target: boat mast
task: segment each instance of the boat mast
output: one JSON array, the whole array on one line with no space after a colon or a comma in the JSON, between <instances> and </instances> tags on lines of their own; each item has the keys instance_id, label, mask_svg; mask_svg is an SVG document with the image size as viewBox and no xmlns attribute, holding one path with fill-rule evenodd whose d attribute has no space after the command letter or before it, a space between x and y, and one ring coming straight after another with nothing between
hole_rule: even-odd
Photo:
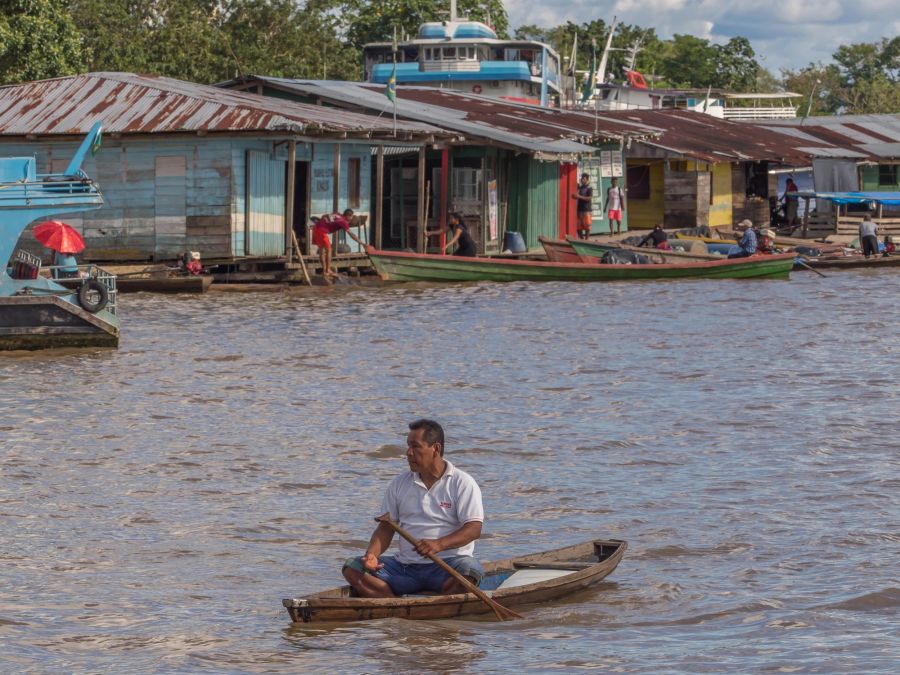
<instances>
[{"instance_id":1,"label":"boat mast","mask_svg":"<svg viewBox=\"0 0 900 675\"><path fill-rule=\"evenodd\" d=\"M457 19L457 0L450 0L450 21L454 23Z\"/></svg>"},{"instance_id":2,"label":"boat mast","mask_svg":"<svg viewBox=\"0 0 900 675\"><path fill-rule=\"evenodd\" d=\"M595 84L604 84L606 77L606 70L608 61L608 57L610 50L616 24L616 17L614 16L612 21L607 39L596 75Z\"/></svg>"}]
</instances>

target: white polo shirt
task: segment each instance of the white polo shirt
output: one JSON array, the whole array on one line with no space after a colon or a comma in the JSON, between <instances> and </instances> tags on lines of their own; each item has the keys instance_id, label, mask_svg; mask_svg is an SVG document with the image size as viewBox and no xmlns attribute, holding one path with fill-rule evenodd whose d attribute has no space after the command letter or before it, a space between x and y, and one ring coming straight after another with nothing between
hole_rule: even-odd
<instances>
[{"instance_id":1,"label":"white polo shirt","mask_svg":"<svg viewBox=\"0 0 900 675\"><path fill-rule=\"evenodd\" d=\"M408 471L396 477L387 488L379 515L387 513L416 539L437 539L456 531L466 523L474 521L483 522L484 514L480 488L472 477L446 460L446 468L442 476L428 490L417 472ZM401 537L399 541L398 561L405 564L425 564L431 561L419 555L408 541ZM441 551L439 556L474 555L475 541L462 547Z\"/></svg>"}]
</instances>

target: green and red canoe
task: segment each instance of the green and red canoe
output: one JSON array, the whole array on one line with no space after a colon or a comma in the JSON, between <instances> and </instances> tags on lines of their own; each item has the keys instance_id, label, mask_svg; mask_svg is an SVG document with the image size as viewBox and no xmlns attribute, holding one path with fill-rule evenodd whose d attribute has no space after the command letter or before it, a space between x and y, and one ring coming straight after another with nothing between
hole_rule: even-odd
<instances>
[{"instance_id":1,"label":"green and red canoe","mask_svg":"<svg viewBox=\"0 0 900 675\"><path fill-rule=\"evenodd\" d=\"M612 281L635 280L771 278L788 279L795 258L794 254L770 255L702 262L671 264L619 264L563 263L525 260L451 256L376 250L367 246L367 252L378 274L383 280L450 282L483 281Z\"/></svg>"}]
</instances>

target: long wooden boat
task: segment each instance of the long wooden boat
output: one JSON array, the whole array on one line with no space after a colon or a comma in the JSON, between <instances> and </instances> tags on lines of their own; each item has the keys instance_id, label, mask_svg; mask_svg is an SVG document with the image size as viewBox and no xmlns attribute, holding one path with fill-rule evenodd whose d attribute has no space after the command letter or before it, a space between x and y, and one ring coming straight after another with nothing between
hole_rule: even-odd
<instances>
[{"instance_id":1,"label":"long wooden boat","mask_svg":"<svg viewBox=\"0 0 900 675\"><path fill-rule=\"evenodd\" d=\"M722 260L722 256L708 253L697 253L681 251L666 251L653 248L631 246L610 242L601 242L589 240L580 240L572 238L567 238L567 242L580 257L584 261L601 258L607 252L614 249L623 249L639 253L646 256L655 262L662 263L672 263L699 262L717 260Z\"/></svg>"},{"instance_id":2,"label":"long wooden boat","mask_svg":"<svg viewBox=\"0 0 900 675\"><path fill-rule=\"evenodd\" d=\"M137 276L120 275L117 279L117 288L119 293L131 293L144 292L168 294L187 293L206 293L213 280L212 275L185 276L171 277L155 277L151 275ZM77 283L72 280L59 280L62 285L71 287Z\"/></svg>"},{"instance_id":3,"label":"long wooden boat","mask_svg":"<svg viewBox=\"0 0 900 675\"><path fill-rule=\"evenodd\" d=\"M549 239L539 235L538 239L544 249L548 259L553 262L566 262L577 263L586 262L575 250L569 241L557 239Z\"/></svg>"},{"instance_id":4,"label":"long wooden boat","mask_svg":"<svg viewBox=\"0 0 900 675\"><path fill-rule=\"evenodd\" d=\"M612 281L635 280L767 278L788 279L795 255L791 254L756 256L744 258L674 264L597 264L493 259L381 251L370 247L366 250L382 280L407 281L458 282L475 281Z\"/></svg>"},{"instance_id":5,"label":"long wooden boat","mask_svg":"<svg viewBox=\"0 0 900 675\"><path fill-rule=\"evenodd\" d=\"M616 569L627 548L627 542L619 540L595 540L545 552L509 558L484 564L485 575L480 588L502 605L508 607L554 600L596 585ZM438 619L491 613L491 609L473 593L445 595L433 594L377 599L355 597L348 585L304 597L283 599L282 603L295 623L342 622L387 618Z\"/></svg>"},{"instance_id":6,"label":"long wooden boat","mask_svg":"<svg viewBox=\"0 0 900 675\"><path fill-rule=\"evenodd\" d=\"M859 268L880 269L886 267L900 266L900 255L892 255L888 257L879 256L867 259L862 255L852 255L848 256L824 256L817 258L804 258L804 262L811 267L818 269L822 268L835 269L850 269Z\"/></svg>"}]
</instances>

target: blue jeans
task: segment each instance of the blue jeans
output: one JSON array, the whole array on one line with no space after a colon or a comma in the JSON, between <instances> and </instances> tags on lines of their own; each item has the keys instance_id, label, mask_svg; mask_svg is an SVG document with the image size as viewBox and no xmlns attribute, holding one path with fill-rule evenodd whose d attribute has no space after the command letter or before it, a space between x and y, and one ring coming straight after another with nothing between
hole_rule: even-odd
<instances>
[{"instance_id":1,"label":"blue jeans","mask_svg":"<svg viewBox=\"0 0 900 675\"><path fill-rule=\"evenodd\" d=\"M394 556L380 556L378 560L384 566L373 573L363 566L361 557L349 558L344 565L362 573L372 574L388 584L396 595L404 595L415 594L424 591L441 592L445 583L451 576L436 563L412 564L399 563ZM483 566L472 556L453 556L441 559L459 573L474 580L477 587L484 575Z\"/></svg>"}]
</instances>

